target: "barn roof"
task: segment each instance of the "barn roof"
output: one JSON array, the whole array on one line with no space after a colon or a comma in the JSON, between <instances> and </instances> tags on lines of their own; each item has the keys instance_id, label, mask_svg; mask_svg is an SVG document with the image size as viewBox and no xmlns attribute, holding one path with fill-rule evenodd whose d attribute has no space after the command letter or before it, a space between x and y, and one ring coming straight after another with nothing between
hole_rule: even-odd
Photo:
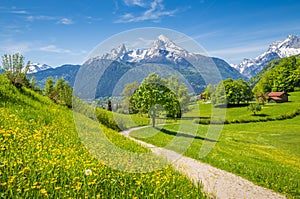
<instances>
[{"instance_id":1,"label":"barn roof","mask_svg":"<svg viewBox=\"0 0 300 199\"><path fill-rule=\"evenodd\" d=\"M269 97L272 99L276 101L278 101L282 100L282 98L276 97Z\"/></svg>"},{"instance_id":2,"label":"barn roof","mask_svg":"<svg viewBox=\"0 0 300 199\"><path fill-rule=\"evenodd\" d=\"M283 94L287 94L288 95L286 92L282 91L283 92L273 92L266 94L270 97L279 97L283 95Z\"/></svg>"}]
</instances>

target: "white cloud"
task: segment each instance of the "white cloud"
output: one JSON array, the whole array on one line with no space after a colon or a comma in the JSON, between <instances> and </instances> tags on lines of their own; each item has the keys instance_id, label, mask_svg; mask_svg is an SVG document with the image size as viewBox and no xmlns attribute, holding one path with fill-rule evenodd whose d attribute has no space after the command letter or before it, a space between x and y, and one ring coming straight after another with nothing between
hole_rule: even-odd
<instances>
[{"instance_id":1,"label":"white cloud","mask_svg":"<svg viewBox=\"0 0 300 199\"><path fill-rule=\"evenodd\" d=\"M161 18L165 16L174 16L175 13L179 11L177 10L165 10L163 3L163 0L153 0L147 7L148 9L139 15L135 15L132 13L127 13L123 15L116 21L114 22L118 23L122 23L137 22L150 20L155 21L155 22L160 21ZM131 0L131 4L133 1L134 0Z\"/></svg>"},{"instance_id":2,"label":"white cloud","mask_svg":"<svg viewBox=\"0 0 300 199\"><path fill-rule=\"evenodd\" d=\"M0 7L0 13L4 13L17 14L29 14L28 11L24 10L17 9L16 7L8 8L4 7Z\"/></svg>"},{"instance_id":3,"label":"white cloud","mask_svg":"<svg viewBox=\"0 0 300 199\"><path fill-rule=\"evenodd\" d=\"M128 6L135 6L144 7L146 4L141 0L124 0L124 3Z\"/></svg>"},{"instance_id":4,"label":"white cloud","mask_svg":"<svg viewBox=\"0 0 300 199\"><path fill-rule=\"evenodd\" d=\"M28 16L25 18L29 21L42 20L57 20L57 18L52 16L38 15L35 16L31 15L29 16Z\"/></svg>"},{"instance_id":5,"label":"white cloud","mask_svg":"<svg viewBox=\"0 0 300 199\"><path fill-rule=\"evenodd\" d=\"M56 46L57 45L49 45L41 47L40 47L35 50L40 51L54 53L66 54L70 55L75 56L87 55L88 53L88 51L84 50L77 51L73 51L66 49L61 48Z\"/></svg>"},{"instance_id":6,"label":"white cloud","mask_svg":"<svg viewBox=\"0 0 300 199\"><path fill-rule=\"evenodd\" d=\"M30 14L25 10L12 10L14 11L10 11L10 13L15 14Z\"/></svg>"},{"instance_id":7,"label":"white cloud","mask_svg":"<svg viewBox=\"0 0 300 199\"><path fill-rule=\"evenodd\" d=\"M31 49L31 44L27 42L19 42L21 43L16 43L4 45L0 45L2 46L0 48L1 54L11 54L18 53L23 54L30 51Z\"/></svg>"},{"instance_id":8,"label":"white cloud","mask_svg":"<svg viewBox=\"0 0 300 199\"><path fill-rule=\"evenodd\" d=\"M69 25L74 24L74 21L71 19L67 18L63 18L58 21L59 24Z\"/></svg>"},{"instance_id":9,"label":"white cloud","mask_svg":"<svg viewBox=\"0 0 300 199\"><path fill-rule=\"evenodd\" d=\"M26 17L26 20L32 22L36 20L47 21L56 21L58 25L59 24L62 24L67 25L74 24L74 21L71 19L65 17L61 18L63 17L51 16L43 15L39 15L33 16L35 15L31 15Z\"/></svg>"},{"instance_id":10,"label":"white cloud","mask_svg":"<svg viewBox=\"0 0 300 199\"><path fill-rule=\"evenodd\" d=\"M71 51L69 50L64 49L60 48L56 47L58 46L52 45L47 45L49 46L45 46L38 49L41 51L47 52L60 53L71 53Z\"/></svg>"},{"instance_id":11,"label":"white cloud","mask_svg":"<svg viewBox=\"0 0 300 199\"><path fill-rule=\"evenodd\" d=\"M85 17L86 20L85 21L89 24L91 24L95 22L102 21L103 19L103 18L88 16Z\"/></svg>"}]
</instances>

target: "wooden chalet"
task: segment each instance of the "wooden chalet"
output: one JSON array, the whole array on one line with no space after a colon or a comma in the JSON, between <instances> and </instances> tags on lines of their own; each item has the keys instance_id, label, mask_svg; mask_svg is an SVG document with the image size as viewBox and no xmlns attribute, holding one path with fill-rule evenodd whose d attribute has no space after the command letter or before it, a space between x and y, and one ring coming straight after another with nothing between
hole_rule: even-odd
<instances>
[{"instance_id":1,"label":"wooden chalet","mask_svg":"<svg viewBox=\"0 0 300 199\"><path fill-rule=\"evenodd\" d=\"M281 92L273 92L267 93L268 101L269 102L273 100L274 101L277 103L289 102L288 101L288 96L290 95L283 91Z\"/></svg>"}]
</instances>

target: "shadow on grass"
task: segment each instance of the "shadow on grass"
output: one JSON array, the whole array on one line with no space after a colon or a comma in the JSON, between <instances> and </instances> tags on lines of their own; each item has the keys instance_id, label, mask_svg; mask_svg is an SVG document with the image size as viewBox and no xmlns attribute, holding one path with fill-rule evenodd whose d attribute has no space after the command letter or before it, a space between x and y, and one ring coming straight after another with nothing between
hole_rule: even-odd
<instances>
[{"instance_id":1,"label":"shadow on grass","mask_svg":"<svg viewBox=\"0 0 300 199\"><path fill-rule=\"evenodd\" d=\"M212 117L182 117L181 120L187 120L200 119L209 119Z\"/></svg>"},{"instance_id":2,"label":"shadow on grass","mask_svg":"<svg viewBox=\"0 0 300 199\"><path fill-rule=\"evenodd\" d=\"M266 114L254 114L256 115L252 115L255 116L262 117L266 117L270 115Z\"/></svg>"},{"instance_id":3,"label":"shadow on grass","mask_svg":"<svg viewBox=\"0 0 300 199\"><path fill-rule=\"evenodd\" d=\"M218 108L233 108L246 107L250 105L246 103L242 103L244 104L228 104L216 105L213 107Z\"/></svg>"},{"instance_id":4,"label":"shadow on grass","mask_svg":"<svg viewBox=\"0 0 300 199\"><path fill-rule=\"evenodd\" d=\"M164 129L158 129L157 127L157 130L161 131L161 132L169 135L178 136L182 137L195 139L204 140L211 142L217 142L217 140L208 139L203 137L190 135L188 134L181 133L179 132L171 131Z\"/></svg>"}]
</instances>

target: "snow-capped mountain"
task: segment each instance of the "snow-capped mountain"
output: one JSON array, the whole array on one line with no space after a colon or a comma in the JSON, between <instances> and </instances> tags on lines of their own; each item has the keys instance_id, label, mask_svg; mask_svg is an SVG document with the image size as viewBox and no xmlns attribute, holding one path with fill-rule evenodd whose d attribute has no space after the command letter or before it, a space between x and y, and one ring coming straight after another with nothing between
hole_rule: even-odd
<instances>
[{"instance_id":1,"label":"snow-capped mountain","mask_svg":"<svg viewBox=\"0 0 300 199\"><path fill-rule=\"evenodd\" d=\"M125 45L123 44L114 49L112 49L110 53L107 53L97 58L103 59L107 59L114 60L122 62L137 63L161 63L170 62L174 64L183 64L183 63L187 64L187 61L182 57L189 57L193 56L193 54L178 46L173 42L169 39L163 35L160 35L150 48L146 49L137 49L131 50L127 49Z\"/></svg>"},{"instance_id":2,"label":"snow-capped mountain","mask_svg":"<svg viewBox=\"0 0 300 199\"><path fill-rule=\"evenodd\" d=\"M46 64L35 63L31 63L30 65L27 73L30 74L45 70L52 68L52 67Z\"/></svg>"},{"instance_id":3,"label":"snow-capped mountain","mask_svg":"<svg viewBox=\"0 0 300 199\"><path fill-rule=\"evenodd\" d=\"M99 82L97 89L96 96L97 97L111 96L115 88L114 86L118 83L120 78L124 79L130 83L131 79L123 75L134 74L135 81L140 82L149 75L149 72L157 71L163 77L167 77L171 75L175 75L182 78L184 77L183 81L188 82L191 87L193 88L195 93L202 93L208 83L217 84L221 79L234 78L232 79L246 78L225 61L221 59L190 52L181 47L163 35L159 35L149 48L128 49L124 44L122 44L107 53L90 58L81 66L87 70L82 70L82 79L89 75L83 72L92 73L95 77L95 81L89 79L86 81ZM104 70L99 81L96 77L99 71ZM122 86L118 86L118 90L122 88ZM90 97L87 92L86 95Z\"/></svg>"},{"instance_id":4,"label":"snow-capped mountain","mask_svg":"<svg viewBox=\"0 0 300 199\"><path fill-rule=\"evenodd\" d=\"M283 58L291 56L300 54L300 37L293 35L289 35L287 38L282 41L278 41L269 46L269 50L264 53L253 59L245 59L238 65L234 65L233 67L239 71L242 74L250 78L251 77L258 73L267 63L275 59L279 58Z\"/></svg>"}]
</instances>

